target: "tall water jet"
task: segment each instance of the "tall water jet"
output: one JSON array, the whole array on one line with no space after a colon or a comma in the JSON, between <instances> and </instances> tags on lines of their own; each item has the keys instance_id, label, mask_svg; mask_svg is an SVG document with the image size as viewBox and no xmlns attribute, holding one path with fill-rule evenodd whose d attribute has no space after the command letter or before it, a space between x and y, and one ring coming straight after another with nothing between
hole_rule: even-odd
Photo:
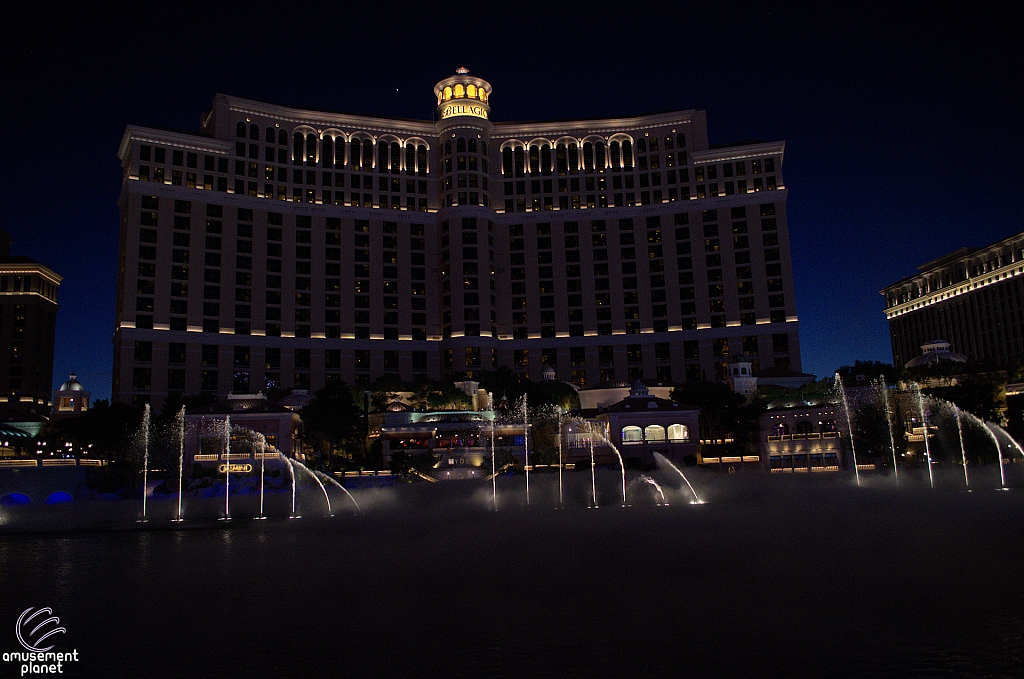
<instances>
[{"instance_id":1,"label":"tall water jet","mask_svg":"<svg viewBox=\"0 0 1024 679\"><path fill-rule=\"evenodd\" d=\"M969 488L969 481L966 456L963 435L960 413L960 408L954 405L956 421L962 457L962 461L965 479L965 487Z\"/></svg>"},{"instance_id":2,"label":"tall water jet","mask_svg":"<svg viewBox=\"0 0 1024 679\"><path fill-rule=\"evenodd\" d=\"M260 456L260 512L259 519L265 519L264 508L264 473L266 454L266 439L263 434L257 433L257 443L259 444Z\"/></svg>"},{"instance_id":3,"label":"tall water jet","mask_svg":"<svg viewBox=\"0 0 1024 679\"><path fill-rule=\"evenodd\" d=\"M656 452L654 455L659 461L663 461L666 463L681 476L693 495L694 499L693 504L703 504L703 501L699 498L690 482L682 471L662 454Z\"/></svg>"},{"instance_id":4,"label":"tall water jet","mask_svg":"<svg viewBox=\"0 0 1024 679\"><path fill-rule=\"evenodd\" d=\"M880 378L882 393L885 406L886 418L887 419L893 465L894 476L897 488L899 487L898 470L893 430L891 413L889 403L889 396L884 374Z\"/></svg>"},{"instance_id":5,"label":"tall water jet","mask_svg":"<svg viewBox=\"0 0 1024 679\"><path fill-rule=\"evenodd\" d=\"M525 392L522 397L522 411L524 430L524 450L525 460L524 464L526 483L526 496L528 507L530 503L530 488L529 481L530 465L529 461L528 410L528 399Z\"/></svg>"},{"instance_id":6,"label":"tall water jet","mask_svg":"<svg viewBox=\"0 0 1024 679\"><path fill-rule=\"evenodd\" d=\"M995 433L992 429L988 422L983 423L984 427L995 444L999 466L1000 474L1000 482L1002 490L1007 490L1001 447Z\"/></svg>"},{"instance_id":7,"label":"tall water jet","mask_svg":"<svg viewBox=\"0 0 1024 679\"><path fill-rule=\"evenodd\" d=\"M290 475L291 483L291 509L290 518L302 518L296 515L296 486L297 480L292 460L286 456L282 456L286 463Z\"/></svg>"},{"instance_id":8,"label":"tall water jet","mask_svg":"<svg viewBox=\"0 0 1024 679\"><path fill-rule=\"evenodd\" d=\"M226 416L223 428L225 452L225 463L224 467L225 471L225 513L224 520L230 520L230 471L231 459L230 436L231 427L230 422L230 416Z\"/></svg>"},{"instance_id":9,"label":"tall water jet","mask_svg":"<svg viewBox=\"0 0 1024 679\"><path fill-rule=\"evenodd\" d=\"M928 466L930 487L934 489L934 481L932 465L932 460L930 454L930 445L928 439L928 425L924 409L922 392L919 383L915 383L916 392L920 415L923 427L923 431L925 450Z\"/></svg>"},{"instance_id":10,"label":"tall water jet","mask_svg":"<svg viewBox=\"0 0 1024 679\"><path fill-rule=\"evenodd\" d=\"M557 445L558 455L559 490L559 507L564 507L563 496L563 480L562 476L563 470L562 428L562 407L556 404L557 429L558 447Z\"/></svg>"},{"instance_id":11,"label":"tall water jet","mask_svg":"<svg viewBox=\"0 0 1024 679\"><path fill-rule=\"evenodd\" d=\"M841 398L846 417L850 439L850 444L853 460L857 485L860 486L859 467L857 460L854 438L852 427L852 421L849 410L848 402L841 378L838 372L835 375L835 386Z\"/></svg>"},{"instance_id":12,"label":"tall water jet","mask_svg":"<svg viewBox=\"0 0 1024 679\"><path fill-rule=\"evenodd\" d=\"M591 462L592 486L593 507L597 509L598 505L596 491L596 475L595 466L594 443L593 425L588 422L589 435L588 437Z\"/></svg>"},{"instance_id":13,"label":"tall water jet","mask_svg":"<svg viewBox=\"0 0 1024 679\"><path fill-rule=\"evenodd\" d=\"M611 442L606 436L602 435L601 437L604 442L604 444L611 448L618 458L620 466L622 484L622 498L623 506L626 506L626 477L624 465L624 461L619 450Z\"/></svg>"},{"instance_id":14,"label":"tall water jet","mask_svg":"<svg viewBox=\"0 0 1024 679\"><path fill-rule=\"evenodd\" d=\"M495 425L496 415L494 411L493 398L493 393L488 391L487 398L487 406L490 413L490 442L492 470L491 478L492 486L492 508L494 512L497 509L496 502L496 473L495 450Z\"/></svg>"},{"instance_id":15,"label":"tall water jet","mask_svg":"<svg viewBox=\"0 0 1024 679\"><path fill-rule=\"evenodd\" d=\"M186 410L183 405L176 417L178 426L179 458L179 478L178 491L177 514L177 522L183 521L182 514L183 471L183 465L185 441L185 418Z\"/></svg>"},{"instance_id":16,"label":"tall water jet","mask_svg":"<svg viewBox=\"0 0 1024 679\"><path fill-rule=\"evenodd\" d=\"M141 429L141 434L143 445L143 487L142 492L143 522L147 521L147 502L148 480L148 454L149 450L150 406L147 402L144 407Z\"/></svg>"}]
</instances>

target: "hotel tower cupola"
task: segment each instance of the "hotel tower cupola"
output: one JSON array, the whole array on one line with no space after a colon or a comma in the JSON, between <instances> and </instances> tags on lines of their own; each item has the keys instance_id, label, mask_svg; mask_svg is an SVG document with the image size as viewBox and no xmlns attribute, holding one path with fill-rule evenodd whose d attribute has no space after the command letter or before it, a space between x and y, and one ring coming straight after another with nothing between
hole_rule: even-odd
<instances>
[{"instance_id":1,"label":"hotel tower cupola","mask_svg":"<svg viewBox=\"0 0 1024 679\"><path fill-rule=\"evenodd\" d=\"M491 85L482 79L470 75L468 68L460 67L454 76L449 77L437 83L434 89L438 105L437 112L439 121L458 116L467 116L489 120L489 99L492 89Z\"/></svg>"}]
</instances>

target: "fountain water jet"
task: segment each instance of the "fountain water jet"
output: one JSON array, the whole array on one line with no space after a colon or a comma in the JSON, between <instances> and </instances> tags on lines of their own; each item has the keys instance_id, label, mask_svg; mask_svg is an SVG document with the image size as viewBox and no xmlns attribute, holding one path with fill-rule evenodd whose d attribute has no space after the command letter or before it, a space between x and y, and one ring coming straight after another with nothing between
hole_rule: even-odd
<instances>
[{"instance_id":1,"label":"fountain water jet","mask_svg":"<svg viewBox=\"0 0 1024 679\"><path fill-rule=\"evenodd\" d=\"M629 487L631 488L635 485L641 483L652 486L660 496L661 501L660 505L668 506L662 487L655 480L648 476L642 474L638 477L634 478L634 480L630 482Z\"/></svg>"},{"instance_id":2,"label":"fountain water jet","mask_svg":"<svg viewBox=\"0 0 1024 679\"><path fill-rule=\"evenodd\" d=\"M930 445L928 439L928 426L923 403L923 399L921 391L920 384L915 383L918 405L922 422L926 456L928 465L930 487L934 490L934 481L932 463L932 459L930 453Z\"/></svg>"},{"instance_id":3,"label":"fountain water jet","mask_svg":"<svg viewBox=\"0 0 1024 679\"><path fill-rule=\"evenodd\" d=\"M266 447L266 437L256 431L257 441L259 445L260 455L260 514L258 518L262 520L266 518L264 512L264 478Z\"/></svg>"},{"instance_id":4,"label":"fountain water jet","mask_svg":"<svg viewBox=\"0 0 1024 679\"><path fill-rule=\"evenodd\" d=\"M562 435L562 407L556 405L557 426L558 432L557 436L558 448L558 461L559 483L559 508L564 507L563 494L563 478L562 476L564 463L563 462Z\"/></svg>"},{"instance_id":5,"label":"fountain water jet","mask_svg":"<svg viewBox=\"0 0 1024 679\"><path fill-rule=\"evenodd\" d=\"M884 402L889 434L891 451L893 462L893 470L897 488L899 488L898 470L895 446L891 415L889 403L889 397L884 375L880 376L880 385Z\"/></svg>"},{"instance_id":6,"label":"fountain water jet","mask_svg":"<svg viewBox=\"0 0 1024 679\"><path fill-rule=\"evenodd\" d=\"M148 464L150 417L151 413L150 406L147 402L144 407L141 429L141 433L143 445L143 480L142 499L143 515L141 521L146 523L147 519Z\"/></svg>"},{"instance_id":7,"label":"fountain water jet","mask_svg":"<svg viewBox=\"0 0 1024 679\"><path fill-rule=\"evenodd\" d=\"M846 417L850 439L850 446L855 470L856 484L860 487L859 467L857 459L853 432L852 429L852 421L850 415L848 403L844 387L840 376L837 371L835 375L835 384L841 398Z\"/></svg>"},{"instance_id":8,"label":"fountain water jet","mask_svg":"<svg viewBox=\"0 0 1024 679\"><path fill-rule=\"evenodd\" d=\"M1001 490L1007 490L1001 447L995 433L992 429L989 423L985 422L984 426L989 435L992 439L996 447L997 456L999 465Z\"/></svg>"},{"instance_id":9,"label":"fountain water jet","mask_svg":"<svg viewBox=\"0 0 1024 679\"><path fill-rule=\"evenodd\" d=\"M659 453L654 453L654 455L659 461L663 461L666 463L681 476L693 495L694 499L693 504L703 504L704 502L699 498L694 489L685 475L681 470L663 455Z\"/></svg>"},{"instance_id":10,"label":"fountain water jet","mask_svg":"<svg viewBox=\"0 0 1024 679\"><path fill-rule=\"evenodd\" d=\"M296 514L296 486L297 480L292 459L283 456L283 458L287 464L291 481L291 513L289 518L300 518L302 517Z\"/></svg>"},{"instance_id":11,"label":"fountain water jet","mask_svg":"<svg viewBox=\"0 0 1024 679\"><path fill-rule=\"evenodd\" d=\"M340 483L329 475L322 472L316 471L315 473L343 491L356 507L358 513L361 513L361 508L358 503L349 491Z\"/></svg>"},{"instance_id":12,"label":"fountain water jet","mask_svg":"<svg viewBox=\"0 0 1024 679\"><path fill-rule=\"evenodd\" d=\"M591 462L592 486L593 507L597 509L598 505L596 491L596 474L595 467L594 444L593 438L594 440L593 426L588 423L589 427L589 435L588 437Z\"/></svg>"},{"instance_id":13,"label":"fountain water jet","mask_svg":"<svg viewBox=\"0 0 1024 679\"><path fill-rule=\"evenodd\" d=\"M230 512L230 469L231 462L230 433L231 429L230 420L230 416L226 416L223 427L225 448L225 515L223 520L228 521L231 519Z\"/></svg>"},{"instance_id":14,"label":"fountain water jet","mask_svg":"<svg viewBox=\"0 0 1024 679\"><path fill-rule=\"evenodd\" d=\"M183 405L176 417L178 426L179 440L179 479L178 488L177 515L176 522L183 522L182 513L183 470L184 447L185 445L185 415L186 411Z\"/></svg>"},{"instance_id":15,"label":"fountain water jet","mask_svg":"<svg viewBox=\"0 0 1024 679\"><path fill-rule=\"evenodd\" d=\"M526 494L527 506L530 506L530 494L529 475L530 471L529 456L529 448L528 399L525 393L522 396L522 410L524 429L524 451L525 459L524 464L526 483Z\"/></svg>"},{"instance_id":16,"label":"fountain water jet","mask_svg":"<svg viewBox=\"0 0 1024 679\"><path fill-rule=\"evenodd\" d=\"M326 501L329 515L332 511L331 504L326 489L323 484L313 471L311 470L302 463L296 461L300 468L307 472L307 473L320 487L324 495Z\"/></svg>"},{"instance_id":17,"label":"fountain water jet","mask_svg":"<svg viewBox=\"0 0 1024 679\"><path fill-rule=\"evenodd\" d=\"M492 507L493 511L497 511L496 496L496 473L495 450L495 422L496 416L494 411L493 398L493 393L488 391L487 398L487 406L490 413L490 439L492 472L491 476L492 490Z\"/></svg>"},{"instance_id":18,"label":"fountain water jet","mask_svg":"<svg viewBox=\"0 0 1024 679\"><path fill-rule=\"evenodd\" d=\"M962 427L959 407L954 406L955 410L955 414L958 433L962 457L962 462L964 470L965 482L965 487L969 488L969 481L966 456L964 443Z\"/></svg>"}]
</instances>

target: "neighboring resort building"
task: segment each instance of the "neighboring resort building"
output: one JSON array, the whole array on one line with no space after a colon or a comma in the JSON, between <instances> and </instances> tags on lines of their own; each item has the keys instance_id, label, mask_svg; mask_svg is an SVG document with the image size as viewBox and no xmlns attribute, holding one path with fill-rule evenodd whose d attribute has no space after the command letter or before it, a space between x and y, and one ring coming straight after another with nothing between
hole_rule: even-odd
<instances>
[{"instance_id":1,"label":"neighboring resort building","mask_svg":"<svg viewBox=\"0 0 1024 679\"><path fill-rule=\"evenodd\" d=\"M885 313L889 323L894 366L904 366L917 357L921 348L937 337L952 345L954 350L976 361L989 362L1005 369L1024 357L1024 231L982 248L962 248L918 267L919 273L885 288L882 292L886 301Z\"/></svg>"},{"instance_id":2,"label":"neighboring resort building","mask_svg":"<svg viewBox=\"0 0 1024 679\"><path fill-rule=\"evenodd\" d=\"M787 402L775 402L760 417L760 435L759 447L762 461L766 463L771 472L809 472L838 471L843 464L843 437L837 424L840 420L839 406L831 403Z\"/></svg>"},{"instance_id":3,"label":"neighboring resort building","mask_svg":"<svg viewBox=\"0 0 1024 679\"><path fill-rule=\"evenodd\" d=\"M29 257L10 255L11 238L8 233L0 229L0 421L40 425L48 420L51 406L55 329L58 289L63 278L46 266Z\"/></svg>"},{"instance_id":4,"label":"neighboring resort building","mask_svg":"<svg viewBox=\"0 0 1024 679\"><path fill-rule=\"evenodd\" d=\"M87 412L90 406L91 392L85 390L84 386L78 380L76 374L72 373L69 377L55 392L54 403L50 419L55 420L79 416Z\"/></svg>"},{"instance_id":5,"label":"neighboring resort building","mask_svg":"<svg viewBox=\"0 0 1024 679\"><path fill-rule=\"evenodd\" d=\"M551 367L559 379L581 386L605 382L725 380L729 357L742 350L758 369L800 370L798 323L794 300L781 141L711 146L702 109L630 117L521 123L491 121L491 85L463 69L434 87L437 121L379 118L303 110L217 94L196 135L129 125L118 148L124 177L119 201L121 238L114 346L113 397L119 401L160 405L168 394L256 392L269 386L314 391L333 380L364 385L385 373L443 379L505 366L536 381Z\"/></svg>"}]
</instances>

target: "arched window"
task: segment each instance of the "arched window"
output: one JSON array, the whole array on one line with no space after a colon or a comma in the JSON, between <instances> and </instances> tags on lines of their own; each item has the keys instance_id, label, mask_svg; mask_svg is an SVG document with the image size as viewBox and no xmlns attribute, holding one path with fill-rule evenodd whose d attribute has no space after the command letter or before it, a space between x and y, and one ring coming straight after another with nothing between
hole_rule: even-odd
<instances>
[{"instance_id":1,"label":"arched window","mask_svg":"<svg viewBox=\"0 0 1024 679\"><path fill-rule=\"evenodd\" d=\"M315 164L317 153L317 136L312 133L306 134L306 160L307 164Z\"/></svg>"},{"instance_id":2,"label":"arched window","mask_svg":"<svg viewBox=\"0 0 1024 679\"><path fill-rule=\"evenodd\" d=\"M564 143L561 143L556 146L556 171L559 176L563 176L566 174L568 169L566 151L566 147Z\"/></svg>"},{"instance_id":3,"label":"arched window","mask_svg":"<svg viewBox=\"0 0 1024 679\"><path fill-rule=\"evenodd\" d=\"M361 152L361 139L353 138L350 144L350 163L352 168L358 170L361 166L360 158Z\"/></svg>"},{"instance_id":4,"label":"arched window","mask_svg":"<svg viewBox=\"0 0 1024 679\"><path fill-rule=\"evenodd\" d=\"M667 135L664 140L664 148L667 150L673 149L674 144L673 143L673 139L671 135Z\"/></svg>"},{"instance_id":5,"label":"arched window","mask_svg":"<svg viewBox=\"0 0 1024 679\"><path fill-rule=\"evenodd\" d=\"M646 141L643 137L637 140L637 151L640 153L647 153L647 148Z\"/></svg>"},{"instance_id":6,"label":"arched window","mask_svg":"<svg viewBox=\"0 0 1024 679\"><path fill-rule=\"evenodd\" d=\"M688 427L681 424L674 424L669 426L667 432L669 440L673 442L684 442L689 440L689 436Z\"/></svg>"},{"instance_id":7,"label":"arched window","mask_svg":"<svg viewBox=\"0 0 1024 679\"><path fill-rule=\"evenodd\" d=\"M552 171L551 154L551 148L547 143L541 146L541 167L543 175L550 175Z\"/></svg>"},{"instance_id":8,"label":"arched window","mask_svg":"<svg viewBox=\"0 0 1024 679\"><path fill-rule=\"evenodd\" d=\"M486 141L482 140L481 139L480 145L481 149L480 153L483 155L487 155L487 146Z\"/></svg>"},{"instance_id":9,"label":"arched window","mask_svg":"<svg viewBox=\"0 0 1024 679\"><path fill-rule=\"evenodd\" d=\"M457 98L464 98L465 94L465 90L463 85L460 83L455 85L454 90L454 96Z\"/></svg>"},{"instance_id":10,"label":"arched window","mask_svg":"<svg viewBox=\"0 0 1024 679\"><path fill-rule=\"evenodd\" d=\"M476 98L476 86L472 84L469 84L466 89L466 93L469 98Z\"/></svg>"},{"instance_id":11,"label":"arched window","mask_svg":"<svg viewBox=\"0 0 1024 679\"><path fill-rule=\"evenodd\" d=\"M643 430L637 426L628 426L621 429L621 437L623 445L638 444L643 443Z\"/></svg>"},{"instance_id":12,"label":"arched window","mask_svg":"<svg viewBox=\"0 0 1024 679\"><path fill-rule=\"evenodd\" d=\"M424 144L417 147L417 152L418 174L421 176L427 176L427 148Z\"/></svg>"},{"instance_id":13,"label":"arched window","mask_svg":"<svg viewBox=\"0 0 1024 679\"><path fill-rule=\"evenodd\" d=\"M658 137L651 137L649 141L649 151L654 152L658 151Z\"/></svg>"},{"instance_id":14,"label":"arched window","mask_svg":"<svg viewBox=\"0 0 1024 679\"><path fill-rule=\"evenodd\" d=\"M621 170L621 152L620 143L617 141L612 141L609 146L611 164L612 170Z\"/></svg>"},{"instance_id":15,"label":"arched window","mask_svg":"<svg viewBox=\"0 0 1024 679\"><path fill-rule=\"evenodd\" d=\"M452 96L452 89L449 85L444 88L443 95L445 100L450 100Z\"/></svg>"},{"instance_id":16,"label":"arched window","mask_svg":"<svg viewBox=\"0 0 1024 679\"><path fill-rule=\"evenodd\" d=\"M633 159L632 144L630 140L624 140L622 144L623 163L625 170L632 170L634 164Z\"/></svg>"},{"instance_id":17,"label":"arched window","mask_svg":"<svg viewBox=\"0 0 1024 679\"><path fill-rule=\"evenodd\" d=\"M822 432L836 432L836 424L834 420L830 419L823 422L821 428Z\"/></svg>"},{"instance_id":18,"label":"arched window","mask_svg":"<svg viewBox=\"0 0 1024 679\"><path fill-rule=\"evenodd\" d=\"M411 143L407 143L405 151L405 168L407 174L415 174L416 158L416 147Z\"/></svg>"},{"instance_id":19,"label":"arched window","mask_svg":"<svg viewBox=\"0 0 1024 679\"><path fill-rule=\"evenodd\" d=\"M302 133L296 132L293 136L293 161L297 164L301 164L303 157L303 153L304 137Z\"/></svg>"},{"instance_id":20,"label":"arched window","mask_svg":"<svg viewBox=\"0 0 1024 679\"><path fill-rule=\"evenodd\" d=\"M538 147L534 145L529 147L529 170L531 173L535 173L539 172L540 166L539 151Z\"/></svg>"},{"instance_id":21,"label":"arched window","mask_svg":"<svg viewBox=\"0 0 1024 679\"><path fill-rule=\"evenodd\" d=\"M477 153L477 140L471 137L468 141L468 153Z\"/></svg>"},{"instance_id":22,"label":"arched window","mask_svg":"<svg viewBox=\"0 0 1024 679\"><path fill-rule=\"evenodd\" d=\"M401 145L397 142L392 142L390 145L390 167L393 172L399 172L401 167Z\"/></svg>"},{"instance_id":23,"label":"arched window","mask_svg":"<svg viewBox=\"0 0 1024 679\"><path fill-rule=\"evenodd\" d=\"M681 149L686 148L686 139L685 134L679 133L676 139L676 143L677 147Z\"/></svg>"},{"instance_id":24,"label":"arched window","mask_svg":"<svg viewBox=\"0 0 1024 679\"><path fill-rule=\"evenodd\" d=\"M322 163L323 167L333 167L334 149L334 139L330 136L325 136L323 140L323 144Z\"/></svg>"},{"instance_id":25,"label":"arched window","mask_svg":"<svg viewBox=\"0 0 1024 679\"><path fill-rule=\"evenodd\" d=\"M244 122L240 121L236 125L236 136L241 138L245 138L246 134L246 126Z\"/></svg>"},{"instance_id":26,"label":"arched window","mask_svg":"<svg viewBox=\"0 0 1024 679\"><path fill-rule=\"evenodd\" d=\"M594 153L593 144L590 142L584 142L583 147L583 162L585 170L590 171L594 170Z\"/></svg>"},{"instance_id":27,"label":"arched window","mask_svg":"<svg viewBox=\"0 0 1024 679\"><path fill-rule=\"evenodd\" d=\"M802 420L797 423L796 430L797 434L808 434L813 432L813 426L810 421L806 420Z\"/></svg>"},{"instance_id":28,"label":"arched window","mask_svg":"<svg viewBox=\"0 0 1024 679\"><path fill-rule=\"evenodd\" d=\"M364 171L368 171L372 168L373 148L373 142L369 139L364 139L362 146L362 168Z\"/></svg>"},{"instance_id":29,"label":"arched window","mask_svg":"<svg viewBox=\"0 0 1024 679\"><path fill-rule=\"evenodd\" d=\"M456 148L457 152L461 153L466 152L466 139L461 137L457 139L456 144Z\"/></svg>"},{"instance_id":30,"label":"arched window","mask_svg":"<svg viewBox=\"0 0 1024 679\"><path fill-rule=\"evenodd\" d=\"M576 143L570 143L568 146L568 165L570 174L578 172L579 168L578 147Z\"/></svg>"},{"instance_id":31,"label":"arched window","mask_svg":"<svg viewBox=\"0 0 1024 679\"><path fill-rule=\"evenodd\" d=\"M525 152L523 147L516 147L514 151L514 172L515 176L523 176L525 172Z\"/></svg>"},{"instance_id":32,"label":"arched window","mask_svg":"<svg viewBox=\"0 0 1024 679\"><path fill-rule=\"evenodd\" d=\"M774 426L774 435L779 436L788 435L790 430L788 424L784 422L780 422Z\"/></svg>"},{"instance_id":33,"label":"arched window","mask_svg":"<svg viewBox=\"0 0 1024 679\"><path fill-rule=\"evenodd\" d=\"M274 144L276 137L276 130L272 127L267 127L265 135L265 142L268 144Z\"/></svg>"},{"instance_id":34,"label":"arched window","mask_svg":"<svg viewBox=\"0 0 1024 679\"><path fill-rule=\"evenodd\" d=\"M445 141L444 148L444 152L446 155L450 155L452 153L452 149L451 140L449 139Z\"/></svg>"},{"instance_id":35,"label":"arched window","mask_svg":"<svg viewBox=\"0 0 1024 679\"><path fill-rule=\"evenodd\" d=\"M507 147L502 150L502 171L505 176L512 176L513 172L513 151L511 147Z\"/></svg>"},{"instance_id":36,"label":"arched window","mask_svg":"<svg viewBox=\"0 0 1024 679\"><path fill-rule=\"evenodd\" d=\"M664 427L660 425L650 425L645 428L645 440L652 442L661 442L666 440L666 431Z\"/></svg>"},{"instance_id":37,"label":"arched window","mask_svg":"<svg viewBox=\"0 0 1024 679\"><path fill-rule=\"evenodd\" d=\"M605 157L605 144L599 141L595 145L595 166L599 171L604 170L606 166Z\"/></svg>"},{"instance_id":38,"label":"arched window","mask_svg":"<svg viewBox=\"0 0 1024 679\"><path fill-rule=\"evenodd\" d=\"M255 141L259 141L259 127L254 123L250 125L249 134L249 139Z\"/></svg>"},{"instance_id":39,"label":"arched window","mask_svg":"<svg viewBox=\"0 0 1024 679\"><path fill-rule=\"evenodd\" d=\"M378 143L377 163L376 167L378 172L386 172L388 167L389 146L387 142L382 141Z\"/></svg>"}]
</instances>

